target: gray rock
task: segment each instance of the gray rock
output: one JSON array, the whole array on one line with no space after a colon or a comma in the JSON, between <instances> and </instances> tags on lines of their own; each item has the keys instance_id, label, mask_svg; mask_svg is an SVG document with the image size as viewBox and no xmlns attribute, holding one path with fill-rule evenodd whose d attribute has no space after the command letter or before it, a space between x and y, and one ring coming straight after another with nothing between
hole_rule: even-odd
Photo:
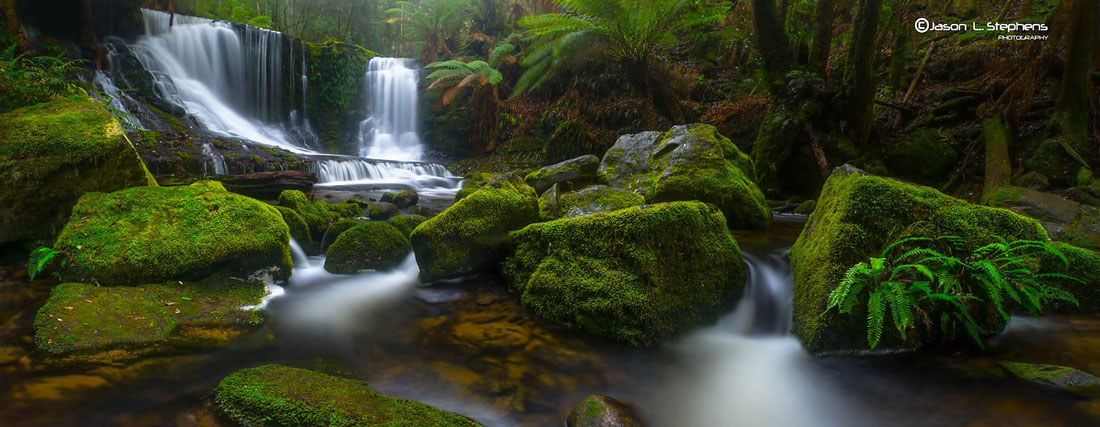
<instances>
[{"instance_id":1,"label":"gray rock","mask_svg":"<svg viewBox=\"0 0 1100 427\"><path fill-rule=\"evenodd\" d=\"M586 155L541 168L525 176L526 183L535 189L537 193L542 193L555 184L561 184L569 188L579 187L595 181L600 162L599 158L594 155Z\"/></svg>"},{"instance_id":2,"label":"gray rock","mask_svg":"<svg viewBox=\"0 0 1100 427\"><path fill-rule=\"evenodd\" d=\"M605 154L599 168L599 174L602 181L614 187L622 188L633 191L647 186L650 155L661 139L662 133L651 131L620 136L615 143Z\"/></svg>"}]
</instances>

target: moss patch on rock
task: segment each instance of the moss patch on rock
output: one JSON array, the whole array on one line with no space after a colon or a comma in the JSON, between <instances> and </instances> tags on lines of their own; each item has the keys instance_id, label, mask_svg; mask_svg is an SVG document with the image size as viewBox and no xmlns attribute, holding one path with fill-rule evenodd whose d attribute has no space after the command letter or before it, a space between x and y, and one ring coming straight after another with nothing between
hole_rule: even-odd
<instances>
[{"instance_id":1,"label":"moss patch on rock","mask_svg":"<svg viewBox=\"0 0 1100 427\"><path fill-rule=\"evenodd\" d=\"M411 249L408 239L395 227L385 222L372 221L359 224L341 233L327 250L324 268L331 273L344 274L354 273L366 269L374 269L381 270L390 269L399 266Z\"/></svg>"},{"instance_id":2,"label":"moss patch on rock","mask_svg":"<svg viewBox=\"0 0 1100 427\"><path fill-rule=\"evenodd\" d=\"M918 183L929 185L938 185L946 181L948 174L959 160L960 156L955 147L955 142L949 133L938 129L928 128L918 128L906 135L899 141L890 145L885 157L885 164L891 173Z\"/></svg>"},{"instance_id":3,"label":"moss patch on rock","mask_svg":"<svg viewBox=\"0 0 1100 427\"><path fill-rule=\"evenodd\" d=\"M1048 235L1037 221L1016 214L1008 210L975 205L945 195L934 189L870 175L846 165L835 170L826 182L813 214L790 251L790 256L795 276L794 312L792 330L807 350L814 353L866 349L866 318L858 314L840 315L834 310L824 314L828 296L851 266L881 252L885 245L907 236L958 236L974 247L995 241L1016 239L1045 240ZM891 342L885 338L878 348L898 347L903 343Z\"/></svg>"},{"instance_id":4,"label":"moss patch on rock","mask_svg":"<svg viewBox=\"0 0 1100 427\"><path fill-rule=\"evenodd\" d=\"M570 218L602 212L607 212L645 204L644 196L626 190L603 185L594 185L572 192L559 195L554 186L540 197L540 214L543 220L547 221L560 218Z\"/></svg>"},{"instance_id":5,"label":"moss patch on rock","mask_svg":"<svg viewBox=\"0 0 1100 427\"><path fill-rule=\"evenodd\" d=\"M362 209L353 202L347 202L336 204L330 204L322 200L310 200L303 192L296 190L286 190L281 193L278 200L280 206L292 209L299 213L309 227L312 237L316 240L322 239L325 231L330 224L341 218L357 217L362 216Z\"/></svg>"},{"instance_id":6,"label":"moss patch on rock","mask_svg":"<svg viewBox=\"0 0 1100 427\"><path fill-rule=\"evenodd\" d=\"M334 425L343 426L416 425L445 427L452 426L480 426L476 422L460 415L450 413L417 401L393 398L375 392L363 381L343 378L307 370L278 365L265 365L235 372L222 380L215 389L214 398L220 410L231 419L244 425Z\"/></svg>"},{"instance_id":7,"label":"moss patch on rock","mask_svg":"<svg viewBox=\"0 0 1100 427\"><path fill-rule=\"evenodd\" d=\"M273 207L259 201L202 184L180 187L139 187L108 193L88 193L74 207L72 217L53 246L67 257L69 267L62 273L67 281L118 285L152 283L171 280L198 280L222 269L235 273L248 273L275 267L275 277L288 277L292 265L289 248L289 230L280 213Z\"/></svg>"},{"instance_id":8,"label":"moss patch on rock","mask_svg":"<svg viewBox=\"0 0 1100 427\"><path fill-rule=\"evenodd\" d=\"M289 229L291 235L298 243L304 247L308 247L312 246L312 238L309 228L304 219L297 211L283 206L276 206L276 208L282 216Z\"/></svg>"},{"instance_id":9,"label":"moss patch on rock","mask_svg":"<svg viewBox=\"0 0 1100 427\"><path fill-rule=\"evenodd\" d=\"M701 323L712 321L735 301L743 290L746 273L739 247L728 230L722 212L700 202L674 202L629 208L606 213L534 224L510 234L515 249L504 265L504 273L520 297L521 303L541 316L599 335L635 346L650 346Z\"/></svg>"},{"instance_id":10,"label":"moss patch on rock","mask_svg":"<svg viewBox=\"0 0 1100 427\"><path fill-rule=\"evenodd\" d=\"M600 159L594 155L585 155L541 168L525 176L525 182L533 187L537 193L542 193L557 183L565 189L576 188L595 181L600 163Z\"/></svg>"},{"instance_id":11,"label":"moss patch on rock","mask_svg":"<svg viewBox=\"0 0 1100 427\"><path fill-rule=\"evenodd\" d=\"M363 222L355 219L341 219L331 224L326 231L322 239L321 250L325 250L345 231L362 223Z\"/></svg>"},{"instance_id":12,"label":"moss patch on rock","mask_svg":"<svg viewBox=\"0 0 1100 427\"><path fill-rule=\"evenodd\" d=\"M1077 313L1100 313L1100 254L1091 250L1078 247L1063 242L1055 242L1051 244L1064 255L1069 265L1068 271L1060 260L1048 258L1043 261L1043 271L1048 272L1065 272L1081 281L1080 282L1064 281L1058 286L1073 295L1078 302L1077 306L1066 304L1056 306L1054 311Z\"/></svg>"},{"instance_id":13,"label":"moss patch on rock","mask_svg":"<svg viewBox=\"0 0 1100 427\"><path fill-rule=\"evenodd\" d=\"M402 214L394 217L390 219L390 223L400 231L407 237L410 236L413 230L422 223L428 220L426 216L411 214Z\"/></svg>"},{"instance_id":14,"label":"moss patch on rock","mask_svg":"<svg viewBox=\"0 0 1100 427\"><path fill-rule=\"evenodd\" d=\"M534 190L515 174L508 174L497 179L456 203L438 215L420 224L411 234L410 238L417 262L420 267L420 278L425 281L459 277L490 268L499 257L508 232L539 221L538 198Z\"/></svg>"},{"instance_id":15,"label":"moss patch on rock","mask_svg":"<svg viewBox=\"0 0 1100 427\"><path fill-rule=\"evenodd\" d=\"M156 186L156 181L151 176L121 127L102 104L89 98L73 97L16 110L0 115L0 181L5 187L0 193L0 244L15 241L53 238L69 217L73 207L85 192L107 192L137 186Z\"/></svg>"}]
</instances>

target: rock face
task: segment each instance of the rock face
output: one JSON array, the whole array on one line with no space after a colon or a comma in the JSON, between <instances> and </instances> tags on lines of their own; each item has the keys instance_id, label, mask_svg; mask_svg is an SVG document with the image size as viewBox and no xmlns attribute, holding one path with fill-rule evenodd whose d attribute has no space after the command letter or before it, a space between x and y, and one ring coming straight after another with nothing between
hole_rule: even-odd
<instances>
[{"instance_id":1,"label":"rock face","mask_svg":"<svg viewBox=\"0 0 1100 427\"><path fill-rule=\"evenodd\" d=\"M373 220L383 221L399 214L400 210L398 206L392 203L386 202L370 203L367 208L367 215Z\"/></svg>"},{"instance_id":2,"label":"rock face","mask_svg":"<svg viewBox=\"0 0 1100 427\"><path fill-rule=\"evenodd\" d=\"M509 234L516 247L504 265L504 273L520 297L521 303L541 316L599 335L637 346L650 346L701 323L712 321L742 293L746 273L739 248L728 230L721 212L700 202L675 202L624 209L612 212L535 224Z\"/></svg>"},{"instance_id":3,"label":"rock face","mask_svg":"<svg viewBox=\"0 0 1100 427\"><path fill-rule=\"evenodd\" d=\"M396 228L388 223L375 221L370 221L359 224L339 234L332 245L328 247L324 267L326 271L339 274L348 274L367 269L385 270L399 266L411 249L408 239Z\"/></svg>"},{"instance_id":4,"label":"rock face","mask_svg":"<svg viewBox=\"0 0 1100 427\"><path fill-rule=\"evenodd\" d=\"M140 187L108 193L88 193L74 206L72 215L53 247L65 254L70 262L63 275L67 281L120 285L132 285L173 280L198 280L220 270L245 274L273 268L276 277L287 277L290 271L289 230L280 213L273 207L253 199L227 192L219 183L206 181L183 187Z\"/></svg>"},{"instance_id":5,"label":"rock face","mask_svg":"<svg viewBox=\"0 0 1100 427\"><path fill-rule=\"evenodd\" d=\"M645 204L645 198L633 192L604 185L597 185L586 187L577 191L559 195L555 184L540 197L540 216L547 221L560 218L569 218L603 212L607 212L634 206Z\"/></svg>"},{"instance_id":6,"label":"rock face","mask_svg":"<svg viewBox=\"0 0 1100 427\"><path fill-rule=\"evenodd\" d=\"M85 192L108 192L136 186L155 186L156 182L148 172L120 125L100 102L87 98L73 97L12 111L0 116L0 181L5 189L0 192L0 244L15 241L52 238L65 223L78 200Z\"/></svg>"},{"instance_id":7,"label":"rock face","mask_svg":"<svg viewBox=\"0 0 1100 427\"><path fill-rule=\"evenodd\" d=\"M640 427L645 425L640 420L635 409L631 405L602 394L595 394L588 397L576 405L569 414L566 421L566 427Z\"/></svg>"},{"instance_id":8,"label":"rock face","mask_svg":"<svg viewBox=\"0 0 1100 427\"><path fill-rule=\"evenodd\" d=\"M1037 219L1054 239L1095 250L1100 248L1100 210L1095 206L1088 205L1065 199L1057 195L1020 187L1002 186L993 196L990 205L1006 208L1018 213Z\"/></svg>"},{"instance_id":9,"label":"rock face","mask_svg":"<svg viewBox=\"0 0 1100 427\"><path fill-rule=\"evenodd\" d=\"M808 351L816 353L867 349L866 334L866 318L856 313L841 316L835 309L823 316L829 295L850 267L880 253L884 246L901 238L919 235L935 237L945 235L959 236L974 245L983 245L998 239L1046 240L1047 234L1037 221L1016 214L1008 210L975 205L947 196L931 188L913 185L890 179L869 175L846 164L834 170L827 181L811 217L789 253L795 275L793 324L791 329ZM903 345L885 334L878 348L897 348Z\"/></svg>"},{"instance_id":10,"label":"rock face","mask_svg":"<svg viewBox=\"0 0 1100 427\"><path fill-rule=\"evenodd\" d=\"M648 187L649 158L652 151L662 136L660 132L649 131L636 134L621 135L615 143L605 154L602 160L598 171L600 180L611 186L631 190Z\"/></svg>"},{"instance_id":11,"label":"rock face","mask_svg":"<svg viewBox=\"0 0 1100 427\"><path fill-rule=\"evenodd\" d=\"M258 306L267 292L263 283L252 283L222 279L199 284L184 284L176 283L145 285L138 287L107 287L75 283L61 284L54 288L48 300L39 310L35 319L35 342L39 349L55 354L89 350L101 350L157 344L202 344L180 332L182 326L191 329L205 327L221 329L255 325L262 322L262 318L255 309L241 308L248 306Z\"/></svg>"},{"instance_id":12,"label":"rock face","mask_svg":"<svg viewBox=\"0 0 1100 427\"><path fill-rule=\"evenodd\" d=\"M1009 373L1021 379L1042 385L1067 391L1088 397L1100 397L1100 379L1093 375L1076 369L1062 366L1042 364L1010 362L999 362L997 363Z\"/></svg>"},{"instance_id":13,"label":"rock face","mask_svg":"<svg viewBox=\"0 0 1100 427\"><path fill-rule=\"evenodd\" d=\"M215 389L214 400L221 411L232 420L244 425L334 425L345 426L414 425L447 427L454 426L480 426L476 422L460 415L447 412L417 401L393 398L375 392L363 381L338 377L302 369L278 365L265 365L235 372L222 380Z\"/></svg>"},{"instance_id":14,"label":"rock face","mask_svg":"<svg viewBox=\"0 0 1100 427\"><path fill-rule=\"evenodd\" d=\"M516 230L539 220L538 198L534 190L513 173L500 177L459 201L438 215L420 224L411 234L410 238L417 262L420 267L420 279L426 281L459 277L490 268L500 257L500 253L508 232Z\"/></svg>"},{"instance_id":15,"label":"rock face","mask_svg":"<svg viewBox=\"0 0 1100 427\"><path fill-rule=\"evenodd\" d=\"M276 200L283 191L294 190L306 193L310 192L317 181L316 176L308 172L296 170L287 170L285 171L260 172L238 175L216 175L212 178L220 181L229 191L262 200Z\"/></svg>"},{"instance_id":16,"label":"rock face","mask_svg":"<svg viewBox=\"0 0 1100 427\"><path fill-rule=\"evenodd\" d=\"M567 189L575 188L594 182L600 163L600 159L594 155L586 155L541 168L525 176L526 183L534 188L536 192L540 194L556 183Z\"/></svg>"}]
</instances>

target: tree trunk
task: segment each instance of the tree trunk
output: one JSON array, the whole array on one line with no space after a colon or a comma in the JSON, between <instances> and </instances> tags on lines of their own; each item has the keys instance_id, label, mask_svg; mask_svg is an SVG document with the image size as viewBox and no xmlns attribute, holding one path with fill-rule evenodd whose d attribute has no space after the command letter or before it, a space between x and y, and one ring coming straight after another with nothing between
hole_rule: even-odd
<instances>
[{"instance_id":1,"label":"tree trunk","mask_svg":"<svg viewBox=\"0 0 1100 427\"><path fill-rule=\"evenodd\" d=\"M648 61L639 60L637 61L625 61L623 65L625 67L628 80L638 93L650 99L651 103L661 115L668 119L674 124L685 124L685 115L680 103L680 98L670 86L668 82L672 74L661 64L652 64Z\"/></svg>"},{"instance_id":2,"label":"tree trunk","mask_svg":"<svg viewBox=\"0 0 1100 427\"><path fill-rule=\"evenodd\" d=\"M779 18L774 0L751 0L756 44L763 60L765 72L767 77L769 90L774 92L782 86L786 75L792 65L792 55L790 51L790 43L786 35L783 23Z\"/></svg>"},{"instance_id":3,"label":"tree trunk","mask_svg":"<svg viewBox=\"0 0 1100 427\"><path fill-rule=\"evenodd\" d=\"M855 19L849 53L849 64L846 76L847 91L846 95L848 119L851 137L860 146L866 146L873 121L873 103L876 86L874 76L875 41L882 0L861 0Z\"/></svg>"},{"instance_id":4,"label":"tree trunk","mask_svg":"<svg viewBox=\"0 0 1100 427\"><path fill-rule=\"evenodd\" d=\"M1093 33L1096 17L1096 0L1069 0L1073 2L1070 6L1069 13L1071 20L1066 42L1067 50L1067 60L1051 124L1053 129L1067 138L1069 147L1082 157L1087 158L1091 155L1088 138L1089 92L1089 70Z\"/></svg>"},{"instance_id":5,"label":"tree trunk","mask_svg":"<svg viewBox=\"0 0 1100 427\"><path fill-rule=\"evenodd\" d=\"M1000 187L1010 181L1012 175L1009 148L1011 141L1011 133L1000 117L991 117L984 120L982 124L986 163L984 185L981 199L983 204L989 204Z\"/></svg>"},{"instance_id":6,"label":"tree trunk","mask_svg":"<svg viewBox=\"0 0 1100 427\"><path fill-rule=\"evenodd\" d=\"M820 75L824 76L827 68L832 39L835 16L835 0L821 0L817 5L815 16L816 26L809 61L810 69Z\"/></svg>"}]
</instances>

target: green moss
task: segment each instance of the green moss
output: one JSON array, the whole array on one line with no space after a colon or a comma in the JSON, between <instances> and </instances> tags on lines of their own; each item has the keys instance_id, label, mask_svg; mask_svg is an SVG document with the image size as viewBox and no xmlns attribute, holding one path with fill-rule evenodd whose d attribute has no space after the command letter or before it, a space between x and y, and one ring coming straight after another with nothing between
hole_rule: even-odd
<instances>
[{"instance_id":1,"label":"green moss","mask_svg":"<svg viewBox=\"0 0 1100 427\"><path fill-rule=\"evenodd\" d=\"M311 200L302 192L298 190L285 190L278 196L279 205L294 210L300 214L307 224L314 239L322 239L325 231L330 224L341 218L362 216L362 211L357 204L350 202L335 204L330 204L322 200Z\"/></svg>"},{"instance_id":2,"label":"green moss","mask_svg":"<svg viewBox=\"0 0 1100 427\"><path fill-rule=\"evenodd\" d=\"M464 187L459 190L456 194L453 200L454 203L457 203L458 201L463 199L478 190L481 187Z\"/></svg>"},{"instance_id":3,"label":"green moss","mask_svg":"<svg viewBox=\"0 0 1100 427\"><path fill-rule=\"evenodd\" d=\"M367 269L386 270L399 266L411 249L409 241L400 230L386 222L371 221L359 224L339 234L332 245L327 250L324 268L331 273L348 274Z\"/></svg>"},{"instance_id":4,"label":"green moss","mask_svg":"<svg viewBox=\"0 0 1100 427\"><path fill-rule=\"evenodd\" d=\"M1081 282L1066 281L1059 284L1061 288L1074 295L1079 304L1075 306L1069 304L1056 307L1056 311L1063 312L1088 313L1100 313L1100 255L1093 251L1060 242L1056 242L1052 245L1064 255L1069 264L1068 270L1059 260L1052 258L1045 259L1043 263L1043 271L1048 272L1065 272L1078 279Z\"/></svg>"},{"instance_id":5,"label":"green moss","mask_svg":"<svg viewBox=\"0 0 1100 427\"><path fill-rule=\"evenodd\" d=\"M406 236L410 236L413 230L422 223L428 220L427 217L420 215L412 215L407 214L396 216L390 219L390 223L399 230Z\"/></svg>"},{"instance_id":6,"label":"green moss","mask_svg":"<svg viewBox=\"0 0 1100 427\"><path fill-rule=\"evenodd\" d=\"M644 197L636 193L621 189L600 185L595 185L573 192L557 195L553 188L540 197L540 214L543 220L551 220L559 218L569 218L601 212L607 212L645 204ZM555 198L554 202L544 199Z\"/></svg>"},{"instance_id":7,"label":"green moss","mask_svg":"<svg viewBox=\"0 0 1100 427\"><path fill-rule=\"evenodd\" d=\"M421 279L426 281L458 277L489 268L497 259L508 232L539 220L538 200L534 190L513 173L498 178L417 227L410 236L420 270Z\"/></svg>"},{"instance_id":8,"label":"green moss","mask_svg":"<svg viewBox=\"0 0 1100 427\"><path fill-rule=\"evenodd\" d=\"M524 179L526 183L534 188L536 192L541 193L545 191L555 184L559 184L568 190L594 182L600 163L600 159L594 155L587 155L571 159L538 169L528 174Z\"/></svg>"},{"instance_id":9,"label":"green moss","mask_svg":"<svg viewBox=\"0 0 1100 427\"><path fill-rule=\"evenodd\" d=\"M304 219L297 211L283 206L276 206L276 208L289 228L291 237L295 239L298 243L304 247L308 247L312 246L312 238L309 228Z\"/></svg>"},{"instance_id":10,"label":"green moss","mask_svg":"<svg viewBox=\"0 0 1100 427\"><path fill-rule=\"evenodd\" d=\"M1021 379L1045 386L1052 387L1089 397L1100 397L1100 378L1085 372L1069 367L1054 365L1027 363L1009 362L998 362L997 364L1013 375Z\"/></svg>"},{"instance_id":11,"label":"green moss","mask_svg":"<svg viewBox=\"0 0 1100 427\"><path fill-rule=\"evenodd\" d=\"M244 273L277 266L276 277L284 277L289 274L291 263L288 243L290 230L275 208L258 201L199 183L183 187L140 187L109 193L90 193L82 197L54 246L67 257L70 267L63 273L66 280L107 284L137 284L173 280L199 279L221 269Z\"/></svg>"},{"instance_id":12,"label":"green moss","mask_svg":"<svg viewBox=\"0 0 1100 427\"><path fill-rule=\"evenodd\" d=\"M398 214L400 210L397 206L392 203L386 202L379 202L375 203L371 203L368 207L367 212L368 217L374 220L386 220Z\"/></svg>"},{"instance_id":13,"label":"green moss","mask_svg":"<svg viewBox=\"0 0 1100 427\"><path fill-rule=\"evenodd\" d=\"M322 250L326 249L330 245L337 239L340 234L349 229L362 223L363 222L355 219L341 219L331 224L326 231L322 240Z\"/></svg>"},{"instance_id":14,"label":"green moss","mask_svg":"<svg viewBox=\"0 0 1100 427\"><path fill-rule=\"evenodd\" d=\"M0 115L0 181L5 187L0 193L0 243L20 240L51 239L68 218L78 199L86 192L115 190L137 186L155 186L156 182L145 167L120 125L101 103L88 98L72 97L16 110Z\"/></svg>"},{"instance_id":15,"label":"green moss","mask_svg":"<svg viewBox=\"0 0 1100 427\"><path fill-rule=\"evenodd\" d=\"M790 178L781 176L780 170L786 163L792 152L794 143L803 130L808 113L793 109L781 103L777 103L770 108L761 125L754 143L751 156L754 163L756 182L769 196L776 196L779 192L781 182Z\"/></svg>"},{"instance_id":16,"label":"green moss","mask_svg":"<svg viewBox=\"0 0 1100 427\"><path fill-rule=\"evenodd\" d=\"M467 418L441 410L417 401L392 398L373 391L366 382L338 377L302 369L276 365L265 365L259 367L238 371L224 378L215 389L214 399L220 410L231 419L244 425L316 425L339 426L478 426L479 424Z\"/></svg>"},{"instance_id":17,"label":"green moss","mask_svg":"<svg viewBox=\"0 0 1100 427\"><path fill-rule=\"evenodd\" d=\"M817 205L816 200L810 200L800 204L795 208L794 213L804 215L808 215L812 214L815 209Z\"/></svg>"},{"instance_id":18,"label":"green moss","mask_svg":"<svg viewBox=\"0 0 1100 427\"><path fill-rule=\"evenodd\" d=\"M174 116L163 111L151 105L146 104L149 109L156 114L166 123L176 131L176 132L182 134L187 132L180 120Z\"/></svg>"},{"instance_id":19,"label":"green moss","mask_svg":"<svg viewBox=\"0 0 1100 427\"><path fill-rule=\"evenodd\" d=\"M309 97L307 103L308 114L327 153L355 154L354 138L347 134L347 129L358 129L353 125L357 119L345 113L357 105L363 97L362 77L366 71L368 61L377 54L361 47L332 40L327 40L323 43L307 43L309 87Z\"/></svg>"},{"instance_id":20,"label":"green moss","mask_svg":"<svg viewBox=\"0 0 1100 427\"><path fill-rule=\"evenodd\" d=\"M808 351L817 352L866 348L866 321L857 314L841 316L834 311L824 315L828 295L840 281L848 268L880 252L887 243L909 236L958 236L975 246L1002 239L1020 239L1045 240L1048 236L1039 223L1004 209L973 205L945 195L931 188L913 185L890 179L868 175L847 165L834 171L826 182L813 214L789 254L796 279L792 330ZM880 343L879 348L889 348L900 343Z\"/></svg>"},{"instance_id":21,"label":"green moss","mask_svg":"<svg viewBox=\"0 0 1100 427\"><path fill-rule=\"evenodd\" d=\"M727 228L724 217L718 210L699 202L674 202L665 204L634 207L606 213L534 224L509 234L515 249L504 265L504 271L524 306L544 317L599 335L635 346L653 345L701 323L712 321L733 303L742 291L746 274L739 248Z\"/></svg>"},{"instance_id":22,"label":"green moss","mask_svg":"<svg viewBox=\"0 0 1100 427\"><path fill-rule=\"evenodd\" d=\"M415 191L409 190L403 190L396 193L385 193L379 201L391 203L401 210L415 205L419 202L419 196Z\"/></svg>"},{"instance_id":23,"label":"green moss","mask_svg":"<svg viewBox=\"0 0 1100 427\"><path fill-rule=\"evenodd\" d=\"M901 177L923 184L934 185L942 184L949 177L949 173L959 161L960 156L954 147L955 143L950 134L942 130L929 128L919 128L912 131L900 140L890 145L885 158L885 163L890 172Z\"/></svg>"},{"instance_id":24,"label":"green moss","mask_svg":"<svg viewBox=\"0 0 1100 427\"><path fill-rule=\"evenodd\" d=\"M67 283L55 287L46 303L39 310L35 319L35 342L39 349L56 354L78 351L99 351L121 348L131 348L153 344L179 346L196 344L178 334L181 328L207 327L230 328L256 325L261 319L255 309L241 308L258 305L266 294L265 284L219 279L200 283L175 283L144 285L140 287L105 287L75 283Z\"/></svg>"}]
</instances>

